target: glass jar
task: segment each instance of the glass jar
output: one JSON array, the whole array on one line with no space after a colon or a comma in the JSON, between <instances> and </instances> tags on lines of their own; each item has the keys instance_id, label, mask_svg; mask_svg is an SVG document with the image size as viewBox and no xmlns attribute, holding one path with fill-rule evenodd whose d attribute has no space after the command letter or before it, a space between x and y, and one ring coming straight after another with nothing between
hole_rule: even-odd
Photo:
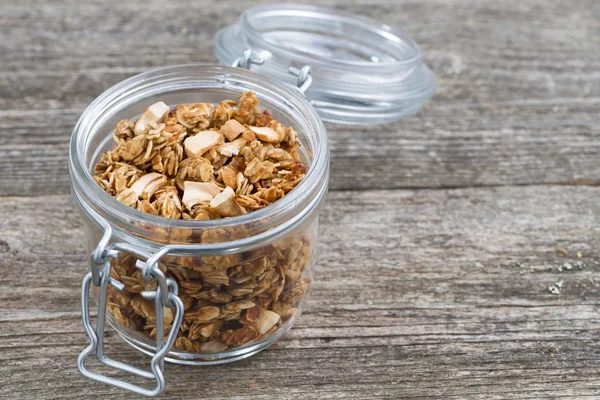
<instances>
[{"instance_id":1,"label":"glass jar","mask_svg":"<svg viewBox=\"0 0 600 400\"><path fill-rule=\"evenodd\" d=\"M159 353L168 361L187 364L211 364L227 362L247 357L269 346L291 327L300 314L309 294L317 231L317 217L326 197L329 175L329 155L325 129L317 114L298 90L262 75L236 68L198 64L166 68L145 73L123 81L102 94L84 111L72 134L69 162L73 194L84 222L92 270L84 281L82 299L86 329L92 343L80 358L80 365L89 377L105 381L113 379L97 375L85 368L85 358L95 351L103 361L102 344L103 319L107 308L106 319L124 339L138 349L154 356L153 374L138 370L138 375L153 377L162 385L154 368L162 365ZM100 155L112 147L112 131L119 120L138 115L150 104L161 100L169 105L200 102L217 104L225 99L234 99L247 90L254 91L264 107L281 123L296 129L308 171L304 179L288 194L268 207L238 217L204 221L173 220L148 214L122 204L101 189L93 179L91 172ZM87 298L90 286L99 287L94 292L99 305L99 322L95 331L89 322ZM128 366L108 360L110 365L133 372ZM129 389L125 382L110 382Z\"/></svg>"},{"instance_id":2,"label":"glass jar","mask_svg":"<svg viewBox=\"0 0 600 400\"><path fill-rule=\"evenodd\" d=\"M179 66L148 72L121 82L101 95L84 111L72 135L69 160L73 195L86 224L90 270L82 285L83 323L91 342L78 359L78 368L87 377L145 395L157 395L164 389L163 360L186 364L208 364L223 363L247 357L269 346L291 327L300 314L310 292L317 231L317 217L325 199L329 176L329 155L325 130L320 119L347 124L377 124L395 121L416 113L436 89L436 78L422 61L419 48L410 36L377 21L347 12L315 6L273 4L256 6L244 12L238 23L222 28L215 36L215 54L224 67L205 64ZM102 153L112 146L111 132L119 120L139 115L151 104L161 100L171 106L183 103L219 103L249 90L255 91L261 103L281 123L297 130L308 172L299 185L276 203L243 216L210 221L173 220L146 214L121 204L97 185L90 172ZM107 358L102 350L105 318L135 348L152 355L149 372ZM89 371L84 362L94 351L101 363L157 381L154 389L147 389ZM95 329L89 321L89 290L93 288L98 304L98 321Z\"/></svg>"}]
</instances>

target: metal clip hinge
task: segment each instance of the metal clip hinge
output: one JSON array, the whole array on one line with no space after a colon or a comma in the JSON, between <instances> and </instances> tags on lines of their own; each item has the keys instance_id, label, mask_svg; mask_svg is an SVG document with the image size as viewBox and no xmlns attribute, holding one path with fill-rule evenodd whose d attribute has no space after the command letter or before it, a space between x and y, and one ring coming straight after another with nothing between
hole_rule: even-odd
<instances>
[{"instance_id":1,"label":"metal clip hinge","mask_svg":"<svg viewBox=\"0 0 600 400\"><path fill-rule=\"evenodd\" d=\"M297 84L297 88L304 94L312 84L313 79L311 73L311 68L309 65L305 65L301 68L289 67L289 73L298 77ZM250 69L252 64L263 65L265 61L262 57L255 56L253 50L248 49L232 63L232 67L237 68Z\"/></svg>"},{"instance_id":2,"label":"metal clip hinge","mask_svg":"<svg viewBox=\"0 0 600 400\"><path fill-rule=\"evenodd\" d=\"M250 49L246 49L243 54L239 57L232 63L232 67L237 68L237 67L245 69L250 69L251 64L255 64L260 65L264 64L265 59L253 55L253 51Z\"/></svg>"},{"instance_id":3,"label":"metal clip hinge","mask_svg":"<svg viewBox=\"0 0 600 400\"><path fill-rule=\"evenodd\" d=\"M297 88L304 94L311 85L313 81L311 72L311 68L309 65L305 65L300 69L293 67L289 67L289 72L293 75L298 77L297 84Z\"/></svg>"},{"instance_id":4,"label":"metal clip hinge","mask_svg":"<svg viewBox=\"0 0 600 400\"><path fill-rule=\"evenodd\" d=\"M183 303L177 295L177 284L171 279L167 279L157 265L158 260L163 253L154 257L149 257L141 252L131 251L138 256L145 256L146 262L138 262L135 266L143 271L143 276L149 280L157 279L159 283L156 290L143 292L142 296L147 299L153 299L155 303L156 323L156 352L150 363L150 372L109 358L104 353L104 332L109 284L120 291L124 290L123 283L110 277L111 263L110 258L118 257L119 251L133 250L128 246L123 244L113 244L101 252L108 255L101 271L98 272L100 290L98 304L98 312L96 329L91 325L89 307L89 292L94 279L93 269L83 278L81 299L83 324L90 342L89 346L81 352L77 361L80 372L85 376L93 380L103 383L108 384L146 396L156 396L164 390L165 382L163 374L164 358L173 345L180 327L183 318L184 308ZM155 389L149 389L114 378L90 371L85 365L86 360L94 351L100 362L108 366L149 379L153 379L156 383ZM175 314L166 343L164 336L164 307L175 307ZM148 263L148 258L152 258L152 262ZM99 246L106 244L101 242Z\"/></svg>"}]
</instances>

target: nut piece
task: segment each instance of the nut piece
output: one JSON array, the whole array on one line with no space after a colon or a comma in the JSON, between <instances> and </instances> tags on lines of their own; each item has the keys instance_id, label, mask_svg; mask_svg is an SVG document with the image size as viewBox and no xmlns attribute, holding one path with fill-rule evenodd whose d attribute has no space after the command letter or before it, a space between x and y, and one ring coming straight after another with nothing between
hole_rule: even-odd
<instances>
[{"instance_id":1,"label":"nut piece","mask_svg":"<svg viewBox=\"0 0 600 400\"><path fill-rule=\"evenodd\" d=\"M256 134L256 135L260 140L265 142L274 144L278 143L282 140L279 135L276 131L270 128L266 127L260 127L250 126L249 129Z\"/></svg>"},{"instance_id":2,"label":"nut piece","mask_svg":"<svg viewBox=\"0 0 600 400\"><path fill-rule=\"evenodd\" d=\"M184 144L186 155L189 157L198 157L203 155L207 151L218 144L221 139L220 133L216 131L202 131L197 134L186 139L185 138Z\"/></svg>"},{"instance_id":3,"label":"nut piece","mask_svg":"<svg viewBox=\"0 0 600 400\"><path fill-rule=\"evenodd\" d=\"M237 120L231 119L221 126L220 130L227 139L227 140L232 141L234 140L247 129L239 122Z\"/></svg>"},{"instance_id":4,"label":"nut piece","mask_svg":"<svg viewBox=\"0 0 600 400\"><path fill-rule=\"evenodd\" d=\"M144 134L147 126L150 122L161 123L168 113L169 113L170 109L164 102L157 102L148 107L136 122L134 127L134 131L136 135L140 135Z\"/></svg>"},{"instance_id":5,"label":"nut piece","mask_svg":"<svg viewBox=\"0 0 600 400\"><path fill-rule=\"evenodd\" d=\"M224 191L219 194L210 201L210 207L216 211L222 216L227 217L231 217L241 215L246 213L245 209L239 205L236 201L236 196L234 191L228 185Z\"/></svg>"},{"instance_id":6,"label":"nut piece","mask_svg":"<svg viewBox=\"0 0 600 400\"><path fill-rule=\"evenodd\" d=\"M219 146L218 150L220 154L227 157L231 157L239 154L240 150L247 144L246 140L242 138L233 141L225 143Z\"/></svg>"},{"instance_id":7,"label":"nut piece","mask_svg":"<svg viewBox=\"0 0 600 400\"><path fill-rule=\"evenodd\" d=\"M213 182L207 182L209 183L202 182L184 181L184 193L182 201L186 208L189 210L196 204L205 202L207 203L220 193L220 188Z\"/></svg>"},{"instance_id":8,"label":"nut piece","mask_svg":"<svg viewBox=\"0 0 600 400\"><path fill-rule=\"evenodd\" d=\"M254 320L253 326L261 335L269 331L272 327L276 325L280 318L280 315L272 311L268 310L264 310L260 317L255 321Z\"/></svg>"},{"instance_id":9,"label":"nut piece","mask_svg":"<svg viewBox=\"0 0 600 400\"><path fill-rule=\"evenodd\" d=\"M166 184L166 177L161 174L153 172L145 175L141 177L136 181L133 184L130 189L136 193L138 197L142 197L143 194L145 197L150 198L158 189Z\"/></svg>"}]
</instances>

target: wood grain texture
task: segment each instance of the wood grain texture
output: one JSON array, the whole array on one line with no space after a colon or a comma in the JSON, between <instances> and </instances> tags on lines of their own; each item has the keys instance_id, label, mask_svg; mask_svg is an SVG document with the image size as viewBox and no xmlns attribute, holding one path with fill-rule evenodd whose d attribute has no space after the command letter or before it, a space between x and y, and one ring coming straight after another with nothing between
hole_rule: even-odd
<instances>
[{"instance_id":1,"label":"wood grain texture","mask_svg":"<svg viewBox=\"0 0 600 400\"><path fill-rule=\"evenodd\" d=\"M166 365L168 388L163 398L317 399L352 398L450 398L473 399L581 397L599 393L600 353L597 334L600 259L599 188L530 187L446 190L333 192L320 219L319 263L311 303L295 327L270 349L250 359L229 365L204 368ZM89 382L75 371L75 357L86 344L80 321L78 284L86 269L82 223L68 195L45 198L5 198L0 205L1 258L0 375L6 384L0 385L1 398L77 399L98 397L135 398L118 390ZM128 362L140 362L140 356L111 334L109 351ZM564 281L562 295L552 295L547 288L560 280ZM558 271L560 264L583 262L586 268ZM571 256L557 255L555 246L571 249ZM46 215L42 221L27 211L43 209ZM584 258L576 259L575 251L582 251Z\"/></svg>"},{"instance_id":2,"label":"wood grain texture","mask_svg":"<svg viewBox=\"0 0 600 400\"><path fill-rule=\"evenodd\" d=\"M600 202L600 113L600 24L599 1L388 0L329 0L319 3L369 15L408 32L420 43L424 57L439 78L439 91L418 116L393 124L371 127L328 126L332 151L331 192L320 220L319 258L310 306L290 332L268 350L241 362L215 367L166 366L166 399L375 399L595 399L600 397ZM0 4L0 168L0 399L135 399L131 394L86 380L76 370L76 356L87 343L80 320L79 289L87 267L82 223L69 194L68 139L79 114L99 93L123 79L154 67L194 62L213 62L212 37L218 28L235 21L255 1L128 1L46 2L6 0ZM108 352L122 360L144 366L148 363L110 331ZM548 287L563 280L561 295L551 294ZM556 253L557 246L570 250L567 256Z\"/></svg>"},{"instance_id":3,"label":"wood grain texture","mask_svg":"<svg viewBox=\"0 0 600 400\"><path fill-rule=\"evenodd\" d=\"M574 2L566 7L563 1L496 2L475 0L447 1L329 1L324 4L365 14L410 32L422 47L424 57L440 79L437 94L417 117L392 124L370 127L328 126L332 151L332 190L431 187L455 187L571 183L575 181L597 182L600 178L600 133L599 34L600 3L593 0ZM90 2L80 6L66 3L35 7L8 1L0 18L0 27L11 39L0 42L0 155L0 195L39 195L67 193L68 185L66 146L73 126L86 105L104 90L123 79L154 67L195 62L216 62L212 49L212 38L217 29L235 21L241 11L253 2L215 2L203 1L176 2L166 7L161 2L133 1L115 7L114 2ZM28 169L22 169L23 158L28 162Z\"/></svg>"}]
</instances>

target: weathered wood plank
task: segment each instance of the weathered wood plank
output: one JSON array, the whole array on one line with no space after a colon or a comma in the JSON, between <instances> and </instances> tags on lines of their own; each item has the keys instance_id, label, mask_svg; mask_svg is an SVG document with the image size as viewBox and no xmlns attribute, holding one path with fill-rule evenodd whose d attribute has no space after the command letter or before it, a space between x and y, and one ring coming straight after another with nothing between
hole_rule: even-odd
<instances>
[{"instance_id":1,"label":"weathered wood plank","mask_svg":"<svg viewBox=\"0 0 600 400\"><path fill-rule=\"evenodd\" d=\"M600 36L597 32L600 3L590 0L570 4L567 10L561 1L503 2L464 0L396 3L382 0L373 2L330 1L325 3L375 17L410 32L423 47L424 57L439 75L439 92L419 116L394 124L366 128L328 125L332 151L332 190L432 187L453 187L597 181L600 171L597 155L600 151L600 119L597 110L600 100L598 77ZM40 195L65 193L68 189L66 151L69 134L83 108L105 89L122 79L151 68L182 63L216 61L212 53L212 36L217 29L234 21L251 2L213 3L205 0L164 6L158 2L128 2L119 6L118 13L111 2L92 2L83 7L56 5L39 8L13 2L5 6L0 26L12 39L0 43L0 111L0 195Z\"/></svg>"},{"instance_id":2,"label":"weathered wood plank","mask_svg":"<svg viewBox=\"0 0 600 400\"><path fill-rule=\"evenodd\" d=\"M332 150L332 193L322 216L315 286L309 306L294 328L270 349L248 360L222 366L199 368L167 365L167 399L195 398L236 399L436 398L479 399L530 398L596 399L600 394L600 349L598 342L600 283L600 209L597 200L600 188L556 186L551 184L597 183L600 172L600 115L598 2L458 0L397 1L393 0L328 0L319 4L343 8L380 19L413 34L440 80L437 95L418 116L395 124L368 128L328 125ZM106 88L125 78L154 67L193 62L215 62L211 38L217 29L233 21L255 1L213 2L202 0L165 4L157 0L114 3L97 0L76 4L5 0L0 12L0 63L0 398L77 399L136 397L82 378L75 369L75 357L86 344L80 320L78 285L86 270L83 225L68 194L67 150L69 134L83 108ZM140 356L109 331L109 353L142 365ZM562 294L550 294L548 286L563 280ZM554 252L558 246L571 250L567 257ZM507 186L457 190L448 187ZM446 188L441 190L394 190L403 188Z\"/></svg>"},{"instance_id":3,"label":"weathered wood plank","mask_svg":"<svg viewBox=\"0 0 600 400\"><path fill-rule=\"evenodd\" d=\"M297 325L270 349L248 360L225 366L199 368L167 365L168 390L163 398L317 399L426 398L496 399L509 398L591 398L599 393L600 353L598 342L600 283L599 187L529 187L445 190L333 192L320 218L319 260L312 300ZM92 383L79 376L75 368L76 353L86 345L79 317L79 285L86 268L82 223L67 195L44 198L3 198L0 209L0 299L0 376L9 376L11 385L0 385L0 398L135 398L120 391ZM111 333L109 351L132 363L141 358ZM564 280L561 296L551 294L547 287ZM568 257L555 253L558 246L571 250ZM567 261L574 268L558 270ZM33 211L43 209L43 219Z\"/></svg>"},{"instance_id":4,"label":"weathered wood plank","mask_svg":"<svg viewBox=\"0 0 600 400\"><path fill-rule=\"evenodd\" d=\"M414 118L395 124L369 128L328 125L332 152L331 179L331 190L368 189L388 189L407 187L452 187L547 183L567 184L582 181L597 182L600 176L600 164L597 159L600 149L600 124L593 124L600 101L587 104L574 104L557 102L554 106L558 111L551 116L547 114L548 104L500 105L481 110L478 106L459 110L452 107L435 109L435 100L421 118ZM51 112L28 117L22 122L17 118L8 124L4 121L0 135L6 136L0 148L0 195L42 195L64 193L69 190L69 182L67 156L69 136L77 117L77 112ZM55 121L46 128L48 119ZM443 127L437 121L446 121Z\"/></svg>"}]
</instances>

